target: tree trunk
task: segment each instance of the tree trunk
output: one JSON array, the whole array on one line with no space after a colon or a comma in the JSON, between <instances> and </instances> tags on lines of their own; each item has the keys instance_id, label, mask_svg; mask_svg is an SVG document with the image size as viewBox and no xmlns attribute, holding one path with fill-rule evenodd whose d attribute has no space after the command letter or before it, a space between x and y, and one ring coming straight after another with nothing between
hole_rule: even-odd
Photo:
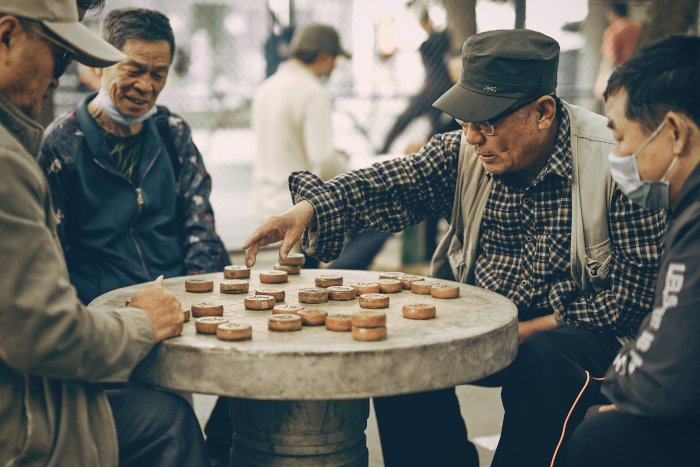
<instances>
[{"instance_id":1,"label":"tree trunk","mask_svg":"<svg viewBox=\"0 0 700 467\"><path fill-rule=\"evenodd\" d=\"M648 8L645 22L640 40L640 46L673 34L686 33L697 17L699 0L652 0Z\"/></svg>"},{"instance_id":2,"label":"tree trunk","mask_svg":"<svg viewBox=\"0 0 700 467\"><path fill-rule=\"evenodd\" d=\"M526 18L526 0L515 0L515 29L525 28Z\"/></svg>"},{"instance_id":3,"label":"tree trunk","mask_svg":"<svg viewBox=\"0 0 700 467\"><path fill-rule=\"evenodd\" d=\"M451 41L453 51L460 51L465 40L470 36L476 33L476 0L442 0L446 12L447 22L447 30Z\"/></svg>"}]
</instances>

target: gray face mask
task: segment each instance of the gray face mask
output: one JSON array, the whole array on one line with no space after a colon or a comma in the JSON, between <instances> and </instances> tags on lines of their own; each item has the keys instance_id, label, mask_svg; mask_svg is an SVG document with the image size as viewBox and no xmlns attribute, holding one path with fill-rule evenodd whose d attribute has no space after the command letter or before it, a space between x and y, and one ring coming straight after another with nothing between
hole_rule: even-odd
<instances>
[{"instance_id":1,"label":"gray face mask","mask_svg":"<svg viewBox=\"0 0 700 467\"><path fill-rule=\"evenodd\" d=\"M656 137L666 123L665 119L636 152L629 156L616 156L613 152L609 153L608 158L612 177L621 189L635 204L648 209L668 209L670 205L669 183L667 178L677 161L678 155L674 157L661 180L641 180L637 161L637 157L648 143Z\"/></svg>"}]
</instances>

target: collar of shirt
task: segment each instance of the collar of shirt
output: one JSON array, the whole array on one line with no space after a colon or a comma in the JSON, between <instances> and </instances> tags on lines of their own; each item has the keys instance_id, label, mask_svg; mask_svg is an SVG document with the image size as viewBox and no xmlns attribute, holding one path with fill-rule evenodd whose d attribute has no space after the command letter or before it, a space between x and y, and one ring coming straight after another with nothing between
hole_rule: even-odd
<instances>
[{"instance_id":1,"label":"collar of shirt","mask_svg":"<svg viewBox=\"0 0 700 467\"><path fill-rule=\"evenodd\" d=\"M570 138L570 122L569 117L564 108L563 102L556 96L559 124L556 140L550 153L547 164L541 170L537 176L529 186L531 188L539 184L545 177L551 173L563 179L567 180L571 179L572 168ZM487 173L487 176L493 177L497 182L507 184L507 178L502 175L495 175Z\"/></svg>"}]
</instances>

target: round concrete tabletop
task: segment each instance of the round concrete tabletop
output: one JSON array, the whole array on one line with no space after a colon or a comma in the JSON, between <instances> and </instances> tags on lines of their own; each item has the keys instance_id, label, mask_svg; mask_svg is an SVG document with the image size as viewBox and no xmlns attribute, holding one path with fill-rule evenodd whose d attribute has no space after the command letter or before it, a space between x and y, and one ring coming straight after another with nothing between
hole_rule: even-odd
<instances>
[{"instance_id":1,"label":"round concrete tabletop","mask_svg":"<svg viewBox=\"0 0 700 467\"><path fill-rule=\"evenodd\" d=\"M253 340L240 342L221 341L214 336L195 333L194 318L185 324L182 335L168 340L157 346L135 369L132 379L170 389L254 399L279 400L325 400L354 399L425 391L453 386L476 380L502 369L515 358L517 347L517 308L503 296L468 285L434 279L428 280L459 285L461 297L454 299L438 299L404 290L390 295L390 306L386 310L388 339L376 342L354 341L350 332L331 332L322 327L304 327L301 331L285 333L269 331L266 325L272 311L252 311L244 309L243 300L249 294L221 294L218 289L223 273L213 273L196 277L214 279L214 292L189 294L184 287L185 277L166 279L165 286L175 294L185 310L193 304L206 302L224 305L224 316L234 322L251 324L253 331ZM257 287L283 288L286 292L285 304L298 304L297 293L300 288L313 287L315 278L323 274L341 274L345 285L379 280L379 273L374 271L326 270L302 270L301 275L289 275L289 282L281 284L260 284L258 270L252 269L250 280L250 296ZM108 292L92 302L89 307L95 311L123 307L145 283ZM404 319L401 306L408 303L433 303L437 309L437 318L423 321ZM332 313L351 313L361 309L356 299L351 301L331 301L318 305L301 305L308 309L320 309Z\"/></svg>"}]
</instances>

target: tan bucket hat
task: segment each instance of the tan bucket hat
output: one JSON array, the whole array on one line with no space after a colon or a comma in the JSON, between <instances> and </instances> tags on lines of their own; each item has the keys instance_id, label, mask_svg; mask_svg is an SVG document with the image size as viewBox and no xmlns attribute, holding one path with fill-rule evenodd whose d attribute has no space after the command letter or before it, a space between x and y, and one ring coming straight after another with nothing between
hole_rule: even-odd
<instances>
[{"instance_id":1,"label":"tan bucket hat","mask_svg":"<svg viewBox=\"0 0 700 467\"><path fill-rule=\"evenodd\" d=\"M88 66L101 67L109 66L126 58L120 51L94 33L79 22L78 11L75 0L3 0L0 4L0 12L7 14L38 21L75 51L75 60Z\"/></svg>"}]
</instances>

